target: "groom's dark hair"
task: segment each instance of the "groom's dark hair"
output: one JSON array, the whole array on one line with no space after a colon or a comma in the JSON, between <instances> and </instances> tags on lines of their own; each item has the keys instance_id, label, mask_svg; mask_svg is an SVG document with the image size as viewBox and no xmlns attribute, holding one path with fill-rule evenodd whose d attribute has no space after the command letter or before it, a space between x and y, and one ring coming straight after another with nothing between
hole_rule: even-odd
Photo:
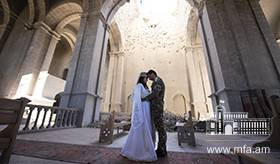
<instances>
[{"instance_id":1,"label":"groom's dark hair","mask_svg":"<svg viewBox=\"0 0 280 164\"><path fill-rule=\"evenodd\" d=\"M157 77L157 73L153 70L150 70L146 73L149 74L155 74Z\"/></svg>"}]
</instances>

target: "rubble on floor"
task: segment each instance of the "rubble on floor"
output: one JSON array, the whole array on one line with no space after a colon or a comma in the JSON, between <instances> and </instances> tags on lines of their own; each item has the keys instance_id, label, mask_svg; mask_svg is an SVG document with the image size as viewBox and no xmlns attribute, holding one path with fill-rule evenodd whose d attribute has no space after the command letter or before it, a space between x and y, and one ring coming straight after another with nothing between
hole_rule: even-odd
<instances>
[{"instance_id":1,"label":"rubble on floor","mask_svg":"<svg viewBox=\"0 0 280 164\"><path fill-rule=\"evenodd\" d=\"M178 115L168 111L164 111L164 118L163 118L165 126L167 132L176 132L177 130L176 126L176 122L186 122L186 118L185 120L184 116ZM131 120L131 115L126 113L124 113L116 112L115 121L115 123L128 122L132 121ZM200 132L205 132L206 126L206 122L204 121L198 121L193 118L194 127L195 131ZM101 121L93 123L87 127L100 128L101 123L102 123L108 119L108 117L109 113L104 113L101 113L100 119ZM128 131L130 127L127 127L124 129Z\"/></svg>"}]
</instances>

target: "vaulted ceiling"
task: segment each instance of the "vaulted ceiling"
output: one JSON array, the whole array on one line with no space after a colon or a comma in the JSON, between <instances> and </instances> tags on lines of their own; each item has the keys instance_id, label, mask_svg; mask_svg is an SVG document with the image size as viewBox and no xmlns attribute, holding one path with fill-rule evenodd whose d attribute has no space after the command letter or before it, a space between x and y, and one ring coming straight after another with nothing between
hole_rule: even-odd
<instances>
[{"instance_id":1,"label":"vaulted ceiling","mask_svg":"<svg viewBox=\"0 0 280 164\"><path fill-rule=\"evenodd\" d=\"M67 17L73 16L82 12L81 3L82 5L82 0L1 0L0 7L0 24L3 24L7 19L7 14L10 14L10 20L14 20L11 18L21 14L19 13L27 6L30 8L34 8L34 13L39 12L39 10L45 10L45 16L44 18L47 24L51 27L55 29L59 22ZM280 38L280 0L260 0L260 4L275 36L276 38ZM77 31L79 27L79 19L72 18L74 19L72 21L68 22L67 27L71 27ZM36 15L43 15L44 13L42 12ZM8 6L4 4L7 2ZM43 4L46 6L39 6ZM117 2L117 0L111 0ZM36 18L33 19L36 21Z\"/></svg>"}]
</instances>

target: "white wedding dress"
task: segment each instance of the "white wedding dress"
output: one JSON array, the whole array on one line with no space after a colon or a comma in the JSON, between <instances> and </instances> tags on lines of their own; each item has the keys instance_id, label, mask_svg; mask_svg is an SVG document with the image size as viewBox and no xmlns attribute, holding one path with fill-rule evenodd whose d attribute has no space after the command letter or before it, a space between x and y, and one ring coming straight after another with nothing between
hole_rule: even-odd
<instances>
[{"instance_id":1,"label":"white wedding dress","mask_svg":"<svg viewBox=\"0 0 280 164\"><path fill-rule=\"evenodd\" d=\"M125 145L121 151L121 154L131 160L138 161L156 161L157 157L152 137L152 129L150 109L150 105L148 101L141 101L141 97L144 97L149 94L149 90L145 89L143 85L141 84L137 84L133 92L133 97L132 102L133 100L131 126Z\"/></svg>"}]
</instances>

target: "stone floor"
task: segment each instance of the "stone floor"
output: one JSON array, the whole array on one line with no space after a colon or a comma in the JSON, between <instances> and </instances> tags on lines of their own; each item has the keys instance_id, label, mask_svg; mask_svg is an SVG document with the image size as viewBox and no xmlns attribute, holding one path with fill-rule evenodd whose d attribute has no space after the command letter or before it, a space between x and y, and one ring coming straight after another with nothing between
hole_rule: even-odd
<instances>
[{"instance_id":1,"label":"stone floor","mask_svg":"<svg viewBox=\"0 0 280 164\"><path fill-rule=\"evenodd\" d=\"M14 148L13 153L20 155L38 158L48 159L67 162L87 164L101 164L105 163L116 164L141 164L144 162L139 162L131 161L121 156L120 154L121 148L111 148L105 147L98 145L81 145L73 144L59 143L40 141L18 140L17 141ZM204 153L196 153L168 152L168 156L164 158L160 158L153 163L158 164L197 164L225 164L223 163L231 164L235 164L239 161L237 155L210 154ZM245 160L241 159L245 164Z\"/></svg>"},{"instance_id":2,"label":"stone floor","mask_svg":"<svg viewBox=\"0 0 280 164\"><path fill-rule=\"evenodd\" d=\"M41 132L37 133L25 134L18 135L17 139L37 141L45 141L50 142L83 145L95 145L107 147L112 148L121 148L125 141L127 137L127 135L114 140L113 144L109 145L101 145L98 143L99 129L89 128L78 128L74 129L68 129L52 131ZM207 147L215 147L219 146L228 147L246 146L249 147L253 144L261 141L265 139L265 136L216 136L206 135L203 133L195 133L197 146L195 147L191 147L185 144L181 148L177 143L177 133L168 133L167 149L171 152L176 152L199 153L207 153ZM39 158L33 158L15 155L12 155L11 163L21 163L25 164L25 162L30 163L59 163L64 164L64 162L55 161L38 159ZM262 160L266 159L266 163L280 163L280 153L276 152L268 155L265 154L261 155L250 155L250 157Z\"/></svg>"},{"instance_id":3,"label":"stone floor","mask_svg":"<svg viewBox=\"0 0 280 164\"><path fill-rule=\"evenodd\" d=\"M194 148L183 144L183 147L178 146L177 139L177 133L168 133L167 147L168 151L181 152L196 152L205 153L207 152L206 147L213 146L241 146L245 145L250 146L255 143L263 140L266 138L263 136L216 136L206 135L203 133L195 133L197 146ZM19 139L39 141L44 141L62 143L68 143L82 145L98 145L99 129L89 128L77 128L75 129L69 129L43 132L26 134L22 134L17 137ZM114 140L113 144L107 145L102 145L106 147L121 148L126 140L127 135Z\"/></svg>"},{"instance_id":4,"label":"stone floor","mask_svg":"<svg viewBox=\"0 0 280 164\"><path fill-rule=\"evenodd\" d=\"M10 160L10 164L72 164L74 163L65 162L50 160L43 159L39 158L30 157L18 155L12 155Z\"/></svg>"}]
</instances>

